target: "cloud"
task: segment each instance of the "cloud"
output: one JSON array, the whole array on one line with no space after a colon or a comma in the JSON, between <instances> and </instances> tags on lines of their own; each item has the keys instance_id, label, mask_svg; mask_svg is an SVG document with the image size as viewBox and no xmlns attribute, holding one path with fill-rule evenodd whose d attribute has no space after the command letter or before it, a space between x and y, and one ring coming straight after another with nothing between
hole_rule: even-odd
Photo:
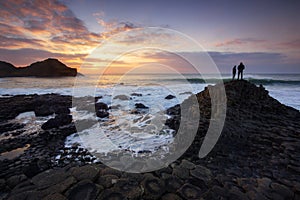
<instances>
[{"instance_id":1,"label":"cloud","mask_svg":"<svg viewBox=\"0 0 300 200\"><path fill-rule=\"evenodd\" d=\"M15 65L27 64L39 59L44 59L50 57L56 57L64 59L68 63L72 64L72 67L79 67L85 56L105 39L109 37L113 34L135 28L137 26L129 22L121 22L115 21L111 23L102 22L106 29L103 33L94 33L88 30L83 21L77 18L71 10L64 4L57 0L27 1L29 0L17 0L15 1L0 1L0 42L1 48L0 60L5 60L12 61ZM98 18L104 16L104 12L93 14Z\"/></svg>"},{"instance_id":2,"label":"cloud","mask_svg":"<svg viewBox=\"0 0 300 200\"><path fill-rule=\"evenodd\" d=\"M265 40L258 39L252 38L241 38L237 39L229 40L227 41L215 44L216 47L231 46L237 45L250 44L254 44L263 43L267 41Z\"/></svg>"},{"instance_id":3,"label":"cloud","mask_svg":"<svg viewBox=\"0 0 300 200\"><path fill-rule=\"evenodd\" d=\"M102 10L101 12L93 13L93 15L96 19L98 24L104 28L104 32L101 35L101 37L105 39L112 35L116 34L123 31L132 30L130 29L141 27L138 25L134 24L130 22L120 22L119 20L115 19L109 21L105 21L104 18L105 14Z\"/></svg>"},{"instance_id":4,"label":"cloud","mask_svg":"<svg viewBox=\"0 0 300 200\"><path fill-rule=\"evenodd\" d=\"M100 20L100 17L104 16L104 13L97 13L93 15L98 18L100 24L105 27L105 31L102 33L94 33L88 30L82 20L78 19L70 9L63 3L57 0L30 1L26 0L20 0L16 1L0 1L0 43L3 48L12 49L25 49L23 48L40 49L54 53L64 53L85 54L91 51L95 47L100 44L102 40L107 38L116 33L132 29L137 26L129 22L118 22L117 20L112 22L105 22Z\"/></svg>"},{"instance_id":5,"label":"cloud","mask_svg":"<svg viewBox=\"0 0 300 200\"><path fill-rule=\"evenodd\" d=\"M101 38L100 34L91 33L85 26L83 22L75 16L73 12L64 4L56 0L31 1L23 0L16 1L0 1L0 42L2 47L13 49L22 48L40 48L50 52L61 53L68 51L76 52L81 50L81 53L90 49L98 44Z\"/></svg>"},{"instance_id":6,"label":"cloud","mask_svg":"<svg viewBox=\"0 0 300 200\"><path fill-rule=\"evenodd\" d=\"M100 33L94 33L88 30L83 21L77 18L74 14L65 4L60 1L56 0L30 1L26 0L17 0L15 1L0 1L0 42L1 48L0 60L6 60L18 65L26 65L38 59L44 59L50 57L55 57L60 58L72 67L79 67L84 59L86 55L90 54L93 49L106 39L117 33L143 27L140 25L125 21L112 20L108 22L104 20L105 12L93 13L99 24L104 27L104 32ZM168 42L170 41L170 36L162 31L158 32L146 32L140 31L141 35L127 34L122 38L116 40L115 44L124 46L129 45L140 44L152 38L161 38ZM118 48L109 52L110 57L118 55ZM126 61L125 63L118 62L117 65L125 65ZM161 45L161 40L155 42Z\"/></svg>"},{"instance_id":7,"label":"cloud","mask_svg":"<svg viewBox=\"0 0 300 200\"><path fill-rule=\"evenodd\" d=\"M246 65L248 73L250 72L255 73L273 73L282 72L286 73L291 72L297 70L295 67L295 63L293 63L289 60L287 55L283 53L271 52L208 52L221 71L228 73L234 65L236 65L242 62ZM300 63L298 59L298 65Z\"/></svg>"},{"instance_id":8,"label":"cloud","mask_svg":"<svg viewBox=\"0 0 300 200\"><path fill-rule=\"evenodd\" d=\"M231 68L241 62L245 63L248 68L249 65L248 71L257 72L263 72L270 71L270 66L273 66L275 71L278 70L282 70L282 66L290 66L294 63L288 63L286 55L281 53L259 52L222 52L210 51L212 52L207 52L208 54L216 64L219 70L226 73L230 72ZM183 59L179 56L177 54L165 52L158 52L154 53L145 54L144 56L153 58L159 62L168 65L177 70L181 72L194 72L189 62ZM184 57L190 58L197 63L203 62L203 58L207 55L206 52L179 52L178 54ZM205 65L200 71L205 73L209 73L210 71L209 69L205 69Z\"/></svg>"},{"instance_id":9,"label":"cloud","mask_svg":"<svg viewBox=\"0 0 300 200\"><path fill-rule=\"evenodd\" d=\"M83 61L86 63L93 64L94 62L94 66L98 64L98 65L102 63L116 65L126 65L131 64L123 60L119 60L107 59L98 58L94 58L88 57L90 58L87 58Z\"/></svg>"},{"instance_id":10,"label":"cloud","mask_svg":"<svg viewBox=\"0 0 300 200\"><path fill-rule=\"evenodd\" d=\"M300 50L300 39L295 39L297 40L293 40L285 42L279 43L279 44L282 48L289 49L293 49Z\"/></svg>"},{"instance_id":11,"label":"cloud","mask_svg":"<svg viewBox=\"0 0 300 200\"><path fill-rule=\"evenodd\" d=\"M124 31L128 31L135 28L136 28L140 27L132 23L128 22L111 22L107 23L103 21L102 27L103 26L105 27L105 31L102 33L101 34L102 39L106 39L110 37L111 36Z\"/></svg>"},{"instance_id":12,"label":"cloud","mask_svg":"<svg viewBox=\"0 0 300 200\"><path fill-rule=\"evenodd\" d=\"M286 57L284 56L286 55L279 53L261 52L218 52L208 52L211 57L216 61L230 62L234 60L238 61L243 60L248 60L263 61L261 60L268 61L272 60L275 61L281 60Z\"/></svg>"},{"instance_id":13,"label":"cloud","mask_svg":"<svg viewBox=\"0 0 300 200\"><path fill-rule=\"evenodd\" d=\"M102 26L107 32L109 32L113 30L122 28L126 29L130 29L140 27L130 22L119 22L119 20L115 19L114 20L106 21L103 19L105 15L106 14L102 11L99 12L95 13L93 13L93 15L96 19L98 24Z\"/></svg>"},{"instance_id":14,"label":"cloud","mask_svg":"<svg viewBox=\"0 0 300 200\"><path fill-rule=\"evenodd\" d=\"M39 48L43 47L43 41L38 39L19 38L17 37L6 37L2 35L0 35L0 44L1 46L9 49L9 48L14 49L22 48L23 47L28 46L32 47Z\"/></svg>"},{"instance_id":15,"label":"cloud","mask_svg":"<svg viewBox=\"0 0 300 200\"><path fill-rule=\"evenodd\" d=\"M163 28L149 28L137 27L130 23L124 23L124 26L129 27L129 30L133 28L136 28L136 30L128 33L119 35L118 37L113 39L115 43L119 45L123 45L127 46L129 45L133 47L141 48L142 47L146 48L153 47L160 47L162 48L167 47L169 48L174 47L174 49L179 49L176 46L178 42L180 44L182 48L184 48L182 44L182 38L178 38L178 36L173 32Z\"/></svg>"}]
</instances>

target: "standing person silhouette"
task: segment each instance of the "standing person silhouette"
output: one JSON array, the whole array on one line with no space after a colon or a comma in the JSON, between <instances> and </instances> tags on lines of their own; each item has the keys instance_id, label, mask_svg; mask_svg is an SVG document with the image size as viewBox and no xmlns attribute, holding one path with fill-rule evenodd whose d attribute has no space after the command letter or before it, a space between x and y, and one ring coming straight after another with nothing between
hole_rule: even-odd
<instances>
[{"instance_id":1,"label":"standing person silhouette","mask_svg":"<svg viewBox=\"0 0 300 200\"><path fill-rule=\"evenodd\" d=\"M243 78L243 71L245 68L244 64L241 62L238 67L238 81L240 76L241 76L241 81Z\"/></svg>"},{"instance_id":2,"label":"standing person silhouette","mask_svg":"<svg viewBox=\"0 0 300 200\"><path fill-rule=\"evenodd\" d=\"M235 65L232 70L232 80L234 80L236 75L236 65Z\"/></svg>"}]
</instances>

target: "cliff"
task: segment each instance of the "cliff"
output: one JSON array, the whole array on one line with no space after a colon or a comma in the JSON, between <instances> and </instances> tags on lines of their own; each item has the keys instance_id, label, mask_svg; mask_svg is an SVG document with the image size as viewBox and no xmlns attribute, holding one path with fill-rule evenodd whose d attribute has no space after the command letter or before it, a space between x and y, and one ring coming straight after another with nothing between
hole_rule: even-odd
<instances>
[{"instance_id":1,"label":"cliff","mask_svg":"<svg viewBox=\"0 0 300 200\"><path fill-rule=\"evenodd\" d=\"M193 142L180 160L188 158L194 163L209 168L215 176L215 183L210 182L209 191L206 197L209 199L216 199L221 197L232 199L272 199L276 198L281 199L298 199L299 195L300 165L300 151L296 151L300 143L300 125L299 121L300 115L300 111L283 104L271 97L263 86L257 86L246 81L231 81L224 84L226 93L227 105L225 123L220 136L211 152L205 157L201 159L198 156L200 148L203 144L211 121L211 106L210 89L217 90L222 85L209 86L203 91L195 95L199 103L200 118L198 130ZM173 114L173 118L168 121L168 125L177 129L180 123L181 107L182 106L178 105L169 109L168 112ZM288 192L284 194L278 191L278 187Z\"/></svg>"},{"instance_id":2,"label":"cliff","mask_svg":"<svg viewBox=\"0 0 300 200\"><path fill-rule=\"evenodd\" d=\"M76 69L67 67L67 66L58 60L51 58L46 59L46 60L33 63L31 65L24 67L20 67L18 68L9 63L1 61L0 62L0 77L25 77L29 76L42 77L52 77L71 76L75 76L77 75L77 71Z\"/></svg>"}]
</instances>

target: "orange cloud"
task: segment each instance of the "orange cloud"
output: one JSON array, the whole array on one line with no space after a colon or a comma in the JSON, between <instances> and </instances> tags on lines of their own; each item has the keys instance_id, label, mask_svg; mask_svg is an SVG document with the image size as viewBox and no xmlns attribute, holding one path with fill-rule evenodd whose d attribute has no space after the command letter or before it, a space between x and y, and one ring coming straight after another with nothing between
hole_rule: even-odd
<instances>
[{"instance_id":1,"label":"orange cloud","mask_svg":"<svg viewBox=\"0 0 300 200\"><path fill-rule=\"evenodd\" d=\"M114 34L134 28L135 26L130 23L119 23L116 21L106 22L100 18L104 16L104 13L95 13L94 16L97 17L99 24L105 28L105 32L101 33L94 33L89 31L81 20L77 18L71 10L64 4L57 0L30 1L24 0L15 0L13 1L0 1L0 43L1 47L10 50L22 50L20 52L30 49L37 49L43 51L43 53L33 57L32 61L36 61L33 59L41 55L46 56L40 59L44 59L55 55L72 67L79 67L84 59L83 55L87 55L92 50L101 43L102 40L107 38ZM4 59L5 55L2 54L0 59ZM73 55L82 56L77 58Z\"/></svg>"},{"instance_id":2,"label":"orange cloud","mask_svg":"<svg viewBox=\"0 0 300 200\"><path fill-rule=\"evenodd\" d=\"M85 55L92 49L99 44L102 37L100 34L93 33L88 30L80 19L76 18L72 11L67 6L60 2L55 0L31 1L20 0L16 1L0 1L0 43L2 48L11 49L39 49L49 53L48 57L56 53L68 57L68 55ZM69 61L69 63L74 63L73 61Z\"/></svg>"}]
</instances>

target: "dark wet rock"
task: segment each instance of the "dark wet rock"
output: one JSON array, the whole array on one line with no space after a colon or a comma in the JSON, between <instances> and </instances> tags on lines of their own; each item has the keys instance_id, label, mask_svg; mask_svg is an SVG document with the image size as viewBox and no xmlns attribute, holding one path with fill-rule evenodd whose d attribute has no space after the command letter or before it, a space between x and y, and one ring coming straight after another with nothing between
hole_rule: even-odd
<instances>
[{"instance_id":1,"label":"dark wet rock","mask_svg":"<svg viewBox=\"0 0 300 200\"><path fill-rule=\"evenodd\" d=\"M181 119L180 114L181 110L179 105L175 106L171 108L167 109L167 114L172 116L172 118L168 118L166 121L165 125L166 125L172 129L174 130L178 130L180 126L180 123Z\"/></svg>"},{"instance_id":2,"label":"dark wet rock","mask_svg":"<svg viewBox=\"0 0 300 200\"><path fill-rule=\"evenodd\" d=\"M246 194L236 187L233 187L228 191L229 195L229 199L237 199L244 200L248 200L248 198Z\"/></svg>"},{"instance_id":3,"label":"dark wet rock","mask_svg":"<svg viewBox=\"0 0 300 200\"><path fill-rule=\"evenodd\" d=\"M114 175L120 178L122 176L122 172L118 170L111 168L108 167L106 168L101 171L101 175Z\"/></svg>"},{"instance_id":4,"label":"dark wet rock","mask_svg":"<svg viewBox=\"0 0 300 200\"><path fill-rule=\"evenodd\" d=\"M254 191L250 191L246 193L248 194L247 195L249 199L254 200L258 199L261 200L269 200L269 198L268 198L261 193L261 192ZM222 196L224 196L223 194Z\"/></svg>"},{"instance_id":5,"label":"dark wet rock","mask_svg":"<svg viewBox=\"0 0 300 200\"><path fill-rule=\"evenodd\" d=\"M184 160L181 161L180 167L185 168L191 170L195 168L197 166L195 164L189 161L184 159Z\"/></svg>"},{"instance_id":6,"label":"dark wet rock","mask_svg":"<svg viewBox=\"0 0 300 200\"><path fill-rule=\"evenodd\" d=\"M36 193L36 191L24 191L26 192L12 194L6 199L11 200L26 200L30 198L30 195L33 196L31 195ZM32 198L32 199L36 200L40 197L38 196L34 197L36 198Z\"/></svg>"},{"instance_id":7,"label":"dark wet rock","mask_svg":"<svg viewBox=\"0 0 300 200\"><path fill-rule=\"evenodd\" d=\"M0 129L6 131L4 134L10 138L0 141L0 152L10 151L26 146L30 146L26 150L14 159L3 162L0 162L0 178L3 177L7 179L14 175L18 175L23 173L30 178L41 172L50 168L52 164L51 160L55 152L57 152L59 148L63 146L65 137L77 131L72 123L47 131L45 131L38 129L34 132L27 134L23 134L26 130L25 124L20 124L9 121L22 113L27 112L38 111L41 107L50 110L50 113L41 113L38 115L47 115L54 112L58 115L66 115L66 113L70 113L69 107L71 106L71 96L66 96L54 94L47 94L45 95L19 95L11 97L0 98Z\"/></svg>"},{"instance_id":8,"label":"dark wet rock","mask_svg":"<svg viewBox=\"0 0 300 200\"><path fill-rule=\"evenodd\" d=\"M104 118L109 117L109 113L107 111L99 110L97 111L96 112L96 116L100 118Z\"/></svg>"},{"instance_id":9,"label":"dark wet rock","mask_svg":"<svg viewBox=\"0 0 300 200\"><path fill-rule=\"evenodd\" d=\"M167 119L166 121L166 125L172 129L174 130L178 130L180 126L180 118L179 116L175 116L171 119Z\"/></svg>"},{"instance_id":10,"label":"dark wet rock","mask_svg":"<svg viewBox=\"0 0 300 200\"><path fill-rule=\"evenodd\" d=\"M156 178L152 175L148 174L145 174L142 183L141 183L144 190L144 193L143 198L146 199L156 199L160 197L165 191L164 183L163 180Z\"/></svg>"},{"instance_id":11,"label":"dark wet rock","mask_svg":"<svg viewBox=\"0 0 300 200\"><path fill-rule=\"evenodd\" d=\"M292 199L294 195L294 192L292 190L285 186L277 183L272 183L271 186L272 189L284 199Z\"/></svg>"},{"instance_id":12,"label":"dark wet rock","mask_svg":"<svg viewBox=\"0 0 300 200\"><path fill-rule=\"evenodd\" d=\"M169 95L164 98L168 100L175 98L177 98L173 95Z\"/></svg>"},{"instance_id":13,"label":"dark wet rock","mask_svg":"<svg viewBox=\"0 0 300 200\"><path fill-rule=\"evenodd\" d=\"M161 199L164 200L182 200L182 198L177 195L173 193L168 193L164 195L163 195Z\"/></svg>"},{"instance_id":14,"label":"dark wet rock","mask_svg":"<svg viewBox=\"0 0 300 200\"><path fill-rule=\"evenodd\" d=\"M212 186L211 190L207 195L209 199L214 199L227 198L228 196L228 190L224 188L217 185L213 185L215 186Z\"/></svg>"},{"instance_id":15,"label":"dark wet rock","mask_svg":"<svg viewBox=\"0 0 300 200\"><path fill-rule=\"evenodd\" d=\"M130 111L130 114L141 114L141 113L138 109L134 109Z\"/></svg>"},{"instance_id":16,"label":"dark wet rock","mask_svg":"<svg viewBox=\"0 0 300 200\"><path fill-rule=\"evenodd\" d=\"M256 186L257 188L257 183L256 179L252 178L237 178L237 185L242 188L246 191L254 190L255 188Z\"/></svg>"},{"instance_id":17,"label":"dark wet rock","mask_svg":"<svg viewBox=\"0 0 300 200\"><path fill-rule=\"evenodd\" d=\"M42 172L42 170L39 166L37 162L37 160L34 160L30 162L30 164L23 169L23 173L28 177L30 178L36 175L41 172Z\"/></svg>"},{"instance_id":18,"label":"dark wet rock","mask_svg":"<svg viewBox=\"0 0 300 200\"><path fill-rule=\"evenodd\" d=\"M27 180L27 177L23 174L21 174L19 175L10 176L12 177L8 178L6 184L7 182L8 187L12 188L11 189L13 188L20 183L21 183Z\"/></svg>"},{"instance_id":19,"label":"dark wet rock","mask_svg":"<svg viewBox=\"0 0 300 200\"><path fill-rule=\"evenodd\" d=\"M11 194L17 194L22 193L27 191L31 191L36 189L36 187L33 183L32 184L30 180L26 181L25 181L15 186L11 192Z\"/></svg>"},{"instance_id":20,"label":"dark wet rock","mask_svg":"<svg viewBox=\"0 0 300 200\"><path fill-rule=\"evenodd\" d=\"M48 116L54 114L54 110L51 106L50 108L49 105L42 105L35 107L34 111L36 116Z\"/></svg>"},{"instance_id":21,"label":"dark wet rock","mask_svg":"<svg viewBox=\"0 0 300 200\"><path fill-rule=\"evenodd\" d=\"M33 111L35 106L34 101L34 96L18 95L16 96L15 96L7 98L1 98L0 103L0 122L4 120L13 119L21 113L26 112Z\"/></svg>"},{"instance_id":22,"label":"dark wet rock","mask_svg":"<svg viewBox=\"0 0 300 200\"><path fill-rule=\"evenodd\" d=\"M32 183L38 187L39 189L43 189L48 187L59 183L63 181L67 178L69 174L67 173L63 170L47 170L35 176L31 179Z\"/></svg>"},{"instance_id":23,"label":"dark wet rock","mask_svg":"<svg viewBox=\"0 0 300 200\"><path fill-rule=\"evenodd\" d=\"M123 194L126 198L131 199L140 199L143 192L138 182L131 180L125 179L121 179L119 180L118 180L112 189L115 191L117 191Z\"/></svg>"},{"instance_id":24,"label":"dark wet rock","mask_svg":"<svg viewBox=\"0 0 300 200\"><path fill-rule=\"evenodd\" d=\"M99 192L99 190L97 186L92 182L88 180L83 180L75 185L69 190L66 193L67 198L70 200L91 200L96 199Z\"/></svg>"},{"instance_id":25,"label":"dark wet rock","mask_svg":"<svg viewBox=\"0 0 300 200\"><path fill-rule=\"evenodd\" d=\"M108 105L102 102L97 103L95 105L95 109L98 110L108 110Z\"/></svg>"},{"instance_id":26,"label":"dark wet rock","mask_svg":"<svg viewBox=\"0 0 300 200\"><path fill-rule=\"evenodd\" d=\"M117 192L112 189L106 189L108 190L104 190L97 198L97 200L105 200L103 199L112 200L124 200L128 199L121 193L123 192Z\"/></svg>"},{"instance_id":27,"label":"dark wet rock","mask_svg":"<svg viewBox=\"0 0 300 200\"><path fill-rule=\"evenodd\" d=\"M51 194L43 198L42 200L67 200L67 198L63 195L59 193L53 193L55 194Z\"/></svg>"},{"instance_id":28,"label":"dark wet rock","mask_svg":"<svg viewBox=\"0 0 300 200\"><path fill-rule=\"evenodd\" d=\"M204 181L202 182L206 183L210 182L212 178L212 174L210 170L205 167L199 165L194 168L196 169L191 170L190 173L192 176L198 179Z\"/></svg>"},{"instance_id":29,"label":"dark wet rock","mask_svg":"<svg viewBox=\"0 0 300 200\"><path fill-rule=\"evenodd\" d=\"M123 173L121 178L124 179L124 178L130 181L136 181L140 183L143 179L143 174L137 173Z\"/></svg>"},{"instance_id":30,"label":"dark wet rock","mask_svg":"<svg viewBox=\"0 0 300 200\"><path fill-rule=\"evenodd\" d=\"M131 93L130 95L132 96L141 97L143 95L139 93Z\"/></svg>"},{"instance_id":31,"label":"dark wet rock","mask_svg":"<svg viewBox=\"0 0 300 200\"><path fill-rule=\"evenodd\" d=\"M91 165L87 165L85 166L79 167L75 167L71 169L70 168L70 173L79 181L86 179L92 180L92 181L96 180L99 174L99 168L95 166Z\"/></svg>"},{"instance_id":32,"label":"dark wet rock","mask_svg":"<svg viewBox=\"0 0 300 200\"><path fill-rule=\"evenodd\" d=\"M259 178L261 179L257 179L257 181L258 187L269 188L270 188L270 186L272 182L273 181L269 178Z\"/></svg>"},{"instance_id":33,"label":"dark wet rock","mask_svg":"<svg viewBox=\"0 0 300 200\"><path fill-rule=\"evenodd\" d=\"M175 176L169 175L165 178L165 185L166 191L171 192L175 192L183 185L183 181L179 178Z\"/></svg>"},{"instance_id":34,"label":"dark wet rock","mask_svg":"<svg viewBox=\"0 0 300 200\"><path fill-rule=\"evenodd\" d=\"M181 114L181 110L180 105L175 105L175 106L168 109L167 110L167 114L170 115L180 115Z\"/></svg>"},{"instance_id":35,"label":"dark wet rock","mask_svg":"<svg viewBox=\"0 0 300 200\"><path fill-rule=\"evenodd\" d=\"M126 100L130 100L131 98L126 95L118 95L116 96L112 99Z\"/></svg>"},{"instance_id":36,"label":"dark wet rock","mask_svg":"<svg viewBox=\"0 0 300 200\"><path fill-rule=\"evenodd\" d=\"M96 96L95 98L95 102L99 102L98 101L103 98L103 96Z\"/></svg>"},{"instance_id":37,"label":"dark wet rock","mask_svg":"<svg viewBox=\"0 0 300 200\"><path fill-rule=\"evenodd\" d=\"M188 184L183 185L180 189L179 192L183 198L184 197L186 199L200 199L202 197L203 193L203 191L199 188L193 185L186 183Z\"/></svg>"},{"instance_id":38,"label":"dark wet rock","mask_svg":"<svg viewBox=\"0 0 300 200\"><path fill-rule=\"evenodd\" d=\"M0 186L1 190L0 191L4 190L4 189L6 186L6 181L4 179L0 179Z\"/></svg>"},{"instance_id":39,"label":"dark wet rock","mask_svg":"<svg viewBox=\"0 0 300 200\"><path fill-rule=\"evenodd\" d=\"M56 114L70 114L70 111L68 107L55 105L41 104L43 105L38 105L40 106L35 107L34 111L36 116L47 116L51 115L55 113Z\"/></svg>"},{"instance_id":40,"label":"dark wet rock","mask_svg":"<svg viewBox=\"0 0 300 200\"><path fill-rule=\"evenodd\" d=\"M25 124L13 123L3 123L1 124L0 125L0 134L3 133L10 131L11 131L24 128Z\"/></svg>"},{"instance_id":41,"label":"dark wet rock","mask_svg":"<svg viewBox=\"0 0 300 200\"><path fill-rule=\"evenodd\" d=\"M42 125L42 129L47 130L47 129L58 128L61 126L70 124L72 121L72 116L70 115L60 114L62 115L58 115L54 118L49 119L49 120Z\"/></svg>"},{"instance_id":42,"label":"dark wet rock","mask_svg":"<svg viewBox=\"0 0 300 200\"><path fill-rule=\"evenodd\" d=\"M187 179L188 178L190 174L189 169L185 168L184 168L181 166L176 166L173 168L173 172L172 174L178 177L183 179Z\"/></svg>"},{"instance_id":43,"label":"dark wet rock","mask_svg":"<svg viewBox=\"0 0 300 200\"><path fill-rule=\"evenodd\" d=\"M42 190L39 190L42 195L43 193L43 197L44 196L54 193L63 193L73 185L77 182L75 178L71 176L67 178L61 182L57 184L51 186Z\"/></svg>"},{"instance_id":44,"label":"dark wet rock","mask_svg":"<svg viewBox=\"0 0 300 200\"><path fill-rule=\"evenodd\" d=\"M62 114L70 114L70 109L66 107L62 106L58 106L54 108L54 110L55 114L59 114L57 115Z\"/></svg>"},{"instance_id":45,"label":"dark wet rock","mask_svg":"<svg viewBox=\"0 0 300 200\"><path fill-rule=\"evenodd\" d=\"M141 151L136 152L140 154L151 153L153 151L147 150L139 150Z\"/></svg>"},{"instance_id":46,"label":"dark wet rock","mask_svg":"<svg viewBox=\"0 0 300 200\"><path fill-rule=\"evenodd\" d=\"M150 108L141 103L136 103L135 106L137 109L147 109Z\"/></svg>"},{"instance_id":47,"label":"dark wet rock","mask_svg":"<svg viewBox=\"0 0 300 200\"><path fill-rule=\"evenodd\" d=\"M172 169L169 165L168 167L163 168L155 171L155 174L160 177L168 176L168 175L172 174ZM148 153L152 153L150 152L145 152Z\"/></svg>"},{"instance_id":48,"label":"dark wet rock","mask_svg":"<svg viewBox=\"0 0 300 200\"><path fill-rule=\"evenodd\" d=\"M101 185L106 188L110 188L113 184L114 185L118 180L120 178L114 175L103 175L99 177L96 182L97 184Z\"/></svg>"}]
</instances>

